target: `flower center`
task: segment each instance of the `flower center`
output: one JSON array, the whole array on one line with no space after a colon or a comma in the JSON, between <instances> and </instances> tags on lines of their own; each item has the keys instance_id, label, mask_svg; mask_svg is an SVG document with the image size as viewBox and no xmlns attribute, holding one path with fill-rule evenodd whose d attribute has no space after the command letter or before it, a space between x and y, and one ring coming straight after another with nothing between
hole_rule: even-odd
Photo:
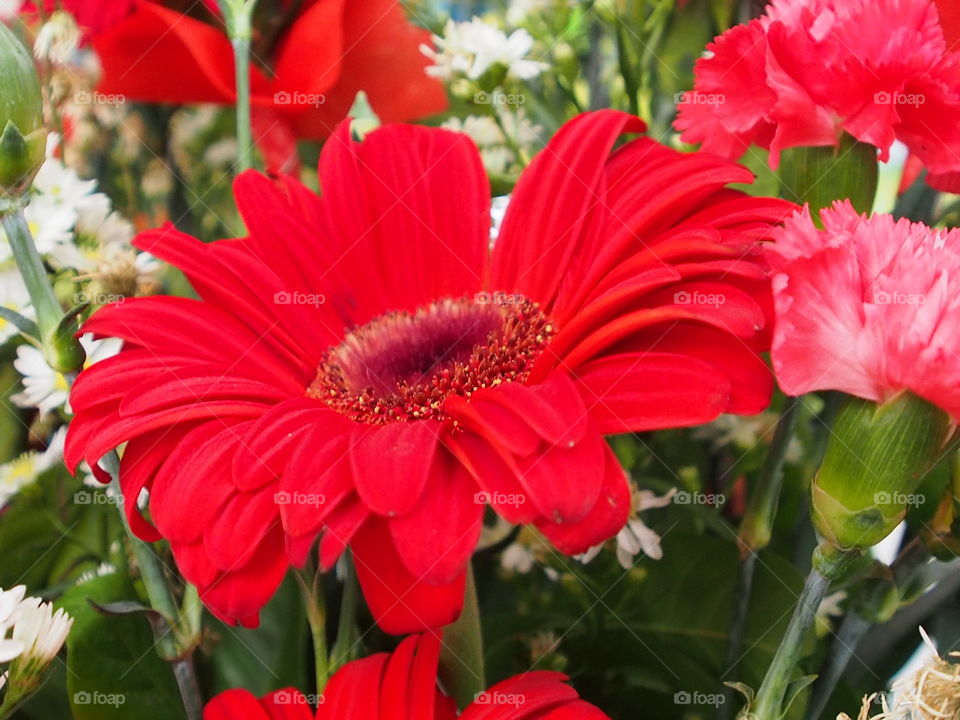
<instances>
[{"instance_id":1,"label":"flower center","mask_svg":"<svg viewBox=\"0 0 960 720\"><path fill-rule=\"evenodd\" d=\"M446 417L442 407L448 395L470 396L474 391L506 382L524 382L535 361L557 331L536 304L518 296L482 293L473 298L443 299L412 312L390 312L348 332L341 343L327 351L306 394L325 402L328 406L356 421L375 424Z\"/></svg>"}]
</instances>

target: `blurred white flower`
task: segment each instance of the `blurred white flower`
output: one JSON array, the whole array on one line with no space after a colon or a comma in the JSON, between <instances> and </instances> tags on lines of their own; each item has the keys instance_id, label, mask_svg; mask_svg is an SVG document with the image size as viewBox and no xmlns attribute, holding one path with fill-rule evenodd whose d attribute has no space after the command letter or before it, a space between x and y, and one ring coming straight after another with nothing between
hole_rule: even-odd
<instances>
[{"instance_id":1,"label":"blurred white flower","mask_svg":"<svg viewBox=\"0 0 960 720\"><path fill-rule=\"evenodd\" d=\"M478 147L484 166L488 173L495 175L506 174L516 162L515 153L510 147L502 129L492 117L470 115L462 119L454 117L444 122L441 127L468 135ZM522 148L528 147L538 139L541 128L532 124L521 109L514 112L503 112L499 115L514 144Z\"/></svg>"},{"instance_id":2,"label":"blurred white flower","mask_svg":"<svg viewBox=\"0 0 960 720\"><path fill-rule=\"evenodd\" d=\"M492 197L490 210L491 218L491 241L494 241L498 237L502 223L510 201L510 195Z\"/></svg>"},{"instance_id":3,"label":"blurred white flower","mask_svg":"<svg viewBox=\"0 0 960 720\"><path fill-rule=\"evenodd\" d=\"M0 20L5 22L16 17L22 4L22 0L0 0ZM0 687L2 687L2 683L0 683Z\"/></svg>"},{"instance_id":4,"label":"blurred white flower","mask_svg":"<svg viewBox=\"0 0 960 720\"><path fill-rule=\"evenodd\" d=\"M62 10L58 10L53 12L41 28L34 43L34 55L40 60L61 66L68 64L78 47L81 37L80 29L71 13Z\"/></svg>"},{"instance_id":5,"label":"blurred white flower","mask_svg":"<svg viewBox=\"0 0 960 720\"><path fill-rule=\"evenodd\" d=\"M525 545L519 542L513 542L504 549L501 555L500 561L502 569L520 574L528 574L533 568L536 561L533 552Z\"/></svg>"},{"instance_id":6,"label":"blurred white flower","mask_svg":"<svg viewBox=\"0 0 960 720\"><path fill-rule=\"evenodd\" d=\"M16 406L27 408L37 408L43 416L62 407L69 413L68 399L69 386L64 376L50 367L46 362L41 351L32 345L23 345L17 348L17 359L13 361L15 367L23 377L24 391L10 397ZM87 355L85 367L117 354L120 350L123 341L115 338L94 340L92 334L81 335L80 341Z\"/></svg>"},{"instance_id":7,"label":"blurred white flower","mask_svg":"<svg viewBox=\"0 0 960 720\"><path fill-rule=\"evenodd\" d=\"M553 5L555 0L510 0L506 15L507 22L511 25L517 25L530 16Z\"/></svg>"},{"instance_id":8,"label":"blurred white flower","mask_svg":"<svg viewBox=\"0 0 960 720\"><path fill-rule=\"evenodd\" d=\"M35 319L30 302L29 294L18 270L13 268L0 271L0 306L13 311L31 320ZM18 333L17 327L12 323L0 317L0 346Z\"/></svg>"},{"instance_id":9,"label":"blurred white flower","mask_svg":"<svg viewBox=\"0 0 960 720\"><path fill-rule=\"evenodd\" d=\"M465 22L447 21L443 36L433 35L435 49L423 44L420 50L434 63L425 70L431 76L446 80L462 74L473 80L479 78L495 64L504 67L508 77L523 80L534 78L547 68L547 64L526 58L533 46L533 38L525 29L516 30L508 36L504 31L478 18Z\"/></svg>"},{"instance_id":10,"label":"blurred white flower","mask_svg":"<svg viewBox=\"0 0 960 720\"><path fill-rule=\"evenodd\" d=\"M62 459L63 453L63 438L65 434L65 428L57 431L44 452L30 451L25 452L15 459L0 466L0 510L4 507L15 494L25 487L35 482L38 476L52 467Z\"/></svg>"}]
</instances>

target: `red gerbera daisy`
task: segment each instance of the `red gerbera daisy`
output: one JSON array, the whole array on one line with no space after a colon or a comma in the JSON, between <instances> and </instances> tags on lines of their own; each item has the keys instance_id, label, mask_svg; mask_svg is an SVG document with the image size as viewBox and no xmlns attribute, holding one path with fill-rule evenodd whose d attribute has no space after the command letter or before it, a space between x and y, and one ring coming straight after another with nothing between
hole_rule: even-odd
<instances>
[{"instance_id":1,"label":"red gerbera daisy","mask_svg":"<svg viewBox=\"0 0 960 720\"><path fill-rule=\"evenodd\" d=\"M382 628L396 633L443 625L459 615L466 565L477 541L486 504L513 523L533 523L564 553L578 553L614 535L625 523L630 503L627 481L602 435L705 423L723 412L756 413L767 406L773 381L758 353L768 346L769 281L758 244L794 206L778 200L752 198L724 186L753 180L748 170L708 154L682 154L642 137L610 153L621 134L643 131L642 122L624 113L605 111L580 116L564 126L522 175L492 253L489 238L489 186L476 148L465 135L416 126L386 126L355 143L346 124L327 142L320 161L321 198L288 179L281 188L254 172L237 180L236 198L251 235L206 245L169 227L139 236L135 244L183 269L202 299L150 297L104 307L83 330L125 339L124 352L81 373L70 399L75 411L65 451L71 468L84 458L92 464L125 441L120 479L134 526L145 537L167 537L180 568L213 611L226 619L252 623L291 563L302 564L319 533L321 563L327 569L350 544L367 601ZM136 498L148 487L153 528L137 515Z\"/></svg>"},{"instance_id":2,"label":"red gerbera daisy","mask_svg":"<svg viewBox=\"0 0 960 720\"><path fill-rule=\"evenodd\" d=\"M424 74L428 62L419 51L420 44L428 41L430 33L411 24L397 0L307 0L296 4L286 0L259 3L251 68L251 93L255 115L268 114L267 128L283 120L301 137L325 138L350 108L359 89L366 92L373 108L385 122L405 121L443 111L447 102L442 84ZM206 102L232 104L236 101L233 54L215 0L192 4L188 12L182 3L158 0L61 0L64 7L73 12L104 67L99 91L140 101L168 103ZM48 10L57 3L47 0Z\"/></svg>"},{"instance_id":3,"label":"red gerbera daisy","mask_svg":"<svg viewBox=\"0 0 960 720\"><path fill-rule=\"evenodd\" d=\"M231 690L218 695L205 708L203 720L377 720L389 718L400 720L455 720L458 716L455 704L437 688L437 672L440 649L440 639L432 635L406 637L392 654L382 653L349 663L334 675L324 692L315 715L307 698L296 689L281 689L259 700L246 690ZM561 673L538 671L513 677L480 694L459 716L461 720L608 720L608 716L596 707L580 699Z\"/></svg>"}]
</instances>

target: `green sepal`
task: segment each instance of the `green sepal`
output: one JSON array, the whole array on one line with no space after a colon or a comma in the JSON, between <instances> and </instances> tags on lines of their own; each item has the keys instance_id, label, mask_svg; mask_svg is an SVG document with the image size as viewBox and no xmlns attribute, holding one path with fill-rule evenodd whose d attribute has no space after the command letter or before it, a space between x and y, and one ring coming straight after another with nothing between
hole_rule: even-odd
<instances>
[{"instance_id":1,"label":"green sepal","mask_svg":"<svg viewBox=\"0 0 960 720\"><path fill-rule=\"evenodd\" d=\"M952 420L942 409L906 391L883 405L851 396L837 414L822 465L812 485L812 506L814 523L821 536L834 547L845 549L868 548L881 541L901 522L916 493L922 479L941 457L953 430Z\"/></svg>"},{"instance_id":2,"label":"green sepal","mask_svg":"<svg viewBox=\"0 0 960 720\"><path fill-rule=\"evenodd\" d=\"M85 351L76 336L77 328L76 318L89 307L89 302L84 302L70 309L61 319L57 326L44 338L43 349L45 359L51 368L61 373L77 372L83 368L86 357Z\"/></svg>"}]
</instances>

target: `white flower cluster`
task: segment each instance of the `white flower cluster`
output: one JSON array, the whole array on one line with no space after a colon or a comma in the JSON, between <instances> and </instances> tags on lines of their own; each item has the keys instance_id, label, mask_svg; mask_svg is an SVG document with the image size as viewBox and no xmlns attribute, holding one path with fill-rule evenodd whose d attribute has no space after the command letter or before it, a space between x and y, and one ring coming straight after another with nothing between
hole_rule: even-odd
<instances>
[{"instance_id":1,"label":"white flower cluster","mask_svg":"<svg viewBox=\"0 0 960 720\"><path fill-rule=\"evenodd\" d=\"M651 491L634 489L632 495L632 513L627 523L616 536L616 552L619 564L627 571L634 566L636 556L642 554L658 561L663 557L660 536L643 522L640 514L647 510L668 506L678 490L674 488L661 497ZM603 546L602 544L592 548L577 558L587 564L598 555Z\"/></svg>"},{"instance_id":2,"label":"white flower cluster","mask_svg":"<svg viewBox=\"0 0 960 720\"><path fill-rule=\"evenodd\" d=\"M435 48L425 45L421 45L421 50L433 63L426 71L429 75L448 81L461 75L475 81L494 66L503 66L506 77L524 81L535 77L548 67L545 63L526 59L533 46L533 37L524 29L515 30L509 36L502 30L478 18L465 22L448 21L441 36L433 35Z\"/></svg>"},{"instance_id":3,"label":"white flower cluster","mask_svg":"<svg viewBox=\"0 0 960 720\"><path fill-rule=\"evenodd\" d=\"M487 172L495 175L507 173L516 161L515 153L510 147L502 129L492 117L470 115L462 119L453 117L443 123L441 127L468 135L478 147ZM522 109L515 112L505 112L500 115L505 129L511 136L511 140L520 148L527 149L536 144L542 132L542 128L532 123Z\"/></svg>"},{"instance_id":4,"label":"white flower cluster","mask_svg":"<svg viewBox=\"0 0 960 720\"><path fill-rule=\"evenodd\" d=\"M6 701L17 700L39 685L40 676L61 649L74 621L63 609L54 610L52 605L34 597L25 597L25 586L18 586L6 592L0 590L0 663L11 663L8 670L0 676L0 687L9 684Z\"/></svg>"}]
</instances>

